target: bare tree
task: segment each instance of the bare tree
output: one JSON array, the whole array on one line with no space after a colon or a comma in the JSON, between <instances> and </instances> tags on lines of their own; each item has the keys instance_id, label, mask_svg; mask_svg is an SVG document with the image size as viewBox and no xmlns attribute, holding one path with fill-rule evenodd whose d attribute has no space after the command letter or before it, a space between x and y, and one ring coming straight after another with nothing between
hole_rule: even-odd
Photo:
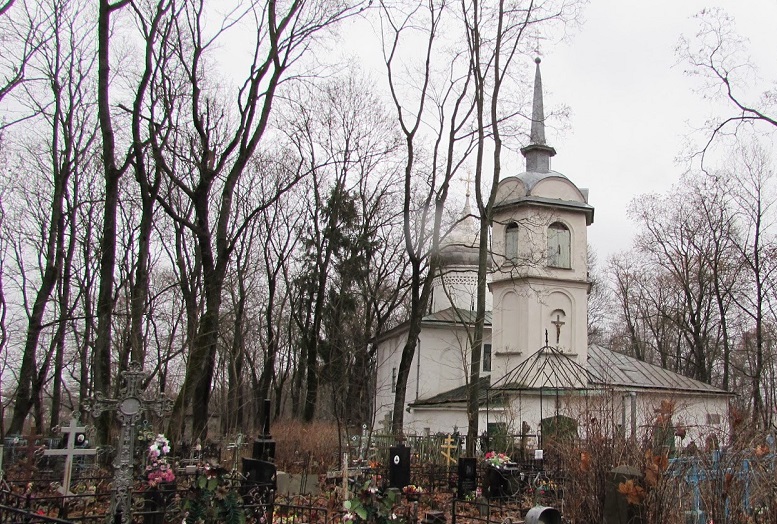
<instances>
[{"instance_id":1,"label":"bare tree","mask_svg":"<svg viewBox=\"0 0 777 524\"><path fill-rule=\"evenodd\" d=\"M711 382L713 365L717 356L714 350L716 346L718 321L713 282L706 259L716 240L707 233L705 218L695 207L693 191L683 193L679 188L674 194L663 198L653 195L644 196L634 201L630 212L642 226L637 239L638 249L669 277L669 282L678 292L678 301L667 303L668 309L661 312L675 324L682 334L687 350L684 359L683 371L702 381Z\"/></svg>"},{"instance_id":2,"label":"bare tree","mask_svg":"<svg viewBox=\"0 0 777 524\"><path fill-rule=\"evenodd\" d=\"M104 195L102 229L100 241L99 289L96 304L97 322L92 363L94 392L110 396L111 380L111 337L114 302L114 281L116 262L117 222L117 210L119 205L120 179L129 167L130 156L119 159L110 98L111 64L110 52L112 15L129 4L129 0L100 0L98 13L97 46L97 107L101 138L103 177L104 175ZM108 434L109 416L105 413L96 420L98 441L106 441Z\"/></svg>"},{"instance_id":3,"label":"bare tree","mask_svg":"<svg viewBox=\"0 0 777 524\"><path fill-rule=\"evenodd\" d=\"M265 299L261 307L262 311L261 327L264 334L261 338L264 350L261 372L257 370L257 357L249 362L252 372L256 403L260 406L259 420L263 420L268 414L264 412L264 399L269 398L272 384L276 377L276 367L281 349L283 335L279 325L284 307L288 300L290 285L290 260L299 239L297 233L304 217L303 213L293 212L291 202L298 196L291 192L285 195L264 211L260 216L261 229L266 232L260 257L264 270L266 282ZM282 402L281 395L276 393L276 409L280 409Z\"/></svg>"},{"instance_id":4,"label":"bare tree","mask_svg":"<svg viewBox=\"0 0 777 524\"><path fill-rule=\"evenodd\" d=\"M463 20L465 25L470 64L474 80L476 150L475 155L475 194L480 226L479 236L478 289L468 388L468 410L467 454L474 456L478 433L481 358L486 308L486 285L490 258L489 229L492 223L497 190L501 176L503 143L506 137L504 131L515 126L511 122L518 112L505 93L510 91L510 79L516 74L517 60L526 49L530 30L539 31L541 27L552 22L567 23L577 16L578 3L574 1L542 2L531 0L514 4L499 0L495 5L477 0L462 2ZM484 158L488 141L493 144L492 167L490 179L484 173ZM538 68L534 87L541 90ZM544 145L544 121L539 123L542 127L542 144ZM540 113L538 117L544 119L544 114ZM533 131L531 139L537 139ZM489 189L484 195L484 186Z\"/></svg>"},{"instance_id":5,"label":"bare tree","mask_svg":"<svg viewBox=\"0 0 777 524\"><path fill-rule=\"evenodd\" d=\"M452 14L447 3L432 1L423 6L411 3L390 7L384 3L381 11L384 57L391 96L397 113L397 119L405 144L405 155L402 214L404 243L409 266L409 313L407 338L403 347L397 374L392 415L392 433L399 438L403 431L407 383L421 328L421 323L428 304L434 278L439 269L439 247L442 219L451 181L471 151L472 135L466 125L472 113L471 72L465 57L461 67L461 54L446 55L437 50L445 19ZM424 44L424 52L420 59L420 75L416 78L402 78L397 64L403 62L404 39L420 39ZM429 160L421 156L427 121L431 129L432 146ZM441 80L437 83L436 56L446 64L439 73ZM410 95L402 88L411 84Z\"/></svg>"},{"instance_id":6,"label":"bare tree","mask_svg":"<svg viewBox=\"0 0 777 524\"><path fill-rule=\"evenodd\" d=\"M238 240L253 219L298 180L297 174L291 173L274 194L265 195L241 224L236 224L233 204L236 188L266 131L278 87L289 71L309 49L313 38L323 29L354 12L354 5L323 1L311 4L297 0L281 7L272 1L252 5L248 11L231 13L224 18L214 35L209 35L204 18L204 5L202 1L187 2L176 20L175 35L167 44L176 61L175 69L184 83L169 90L168 106L181 113L181 124L188 134L173 148L159 148L156 158L164 174L181 197L191 202L194 220L188 220L167 204L171 196L167 194L160 195L158 201L169 215L193 233L201 260L205 306L187 365L183 387L175 402L170 431L175 439L180 435L186 410L191 407L194 414L193 435L197 438L205 438L209 399L215 367L224 279ZM256 25L253 53L246 77L234 100L220 99L207 73L209 52L220 38L243 21L252 18ZM174 170L174 159L179 156L189 160ZM234 111L235 121L227 119L228 111Z\"/></svg>"},{"instance_id":7,"label":"bare tree","mask_svg":"<svg viewBox=\"0 0 777 524\"><path fill-rule=\"evenodd\" d=\"M733 18L720 8L705 8L696 17L699 22L699 30L692 38L682 37L677 48L677 53L688 66L686 73L701 78L702 82L700 90L703 95L728 101L734 112L711 119L706 127L707 137L700 151L703 168L704 158L716 140L722 137L733 135L744 125L753 124L764 124L768 127L777 128L777 97L772 87L764 89L759 100L751 99L746 91L755 67L749 60L746 53L746 41L736 32Z\"/></svg>"},{"instance_id":8,"label":"bare tree","mask_svg":"<svg viewBox=\"0 0 777 524\"><path fill-rule=\"evenodd\" d=\"M770 427L773 415L764 408L764 392L766 373L768 328L766 319L768 303L775 292L776 266L769 258L774 253L773 220L772 206L774 201L773 173L771 157L756 143L748 147L742 147L734 158L734 163L728 171L735 175L732 194L739 225L739 241L734 243L740 255L737 259L743 270L738 273L739 279L746 282L748 292L733 294L732 298L749 319L751 337L746 335L748 369L745 374L751 381L752 419L763 427Z\"/></svg>"},{"instance_id":9,"label":"bare tree","mask_svg":"<svg viewBox=\"0 0 777 524\"><path fill-rule=\"evenodd\" d=\"M358 322L352 327L350 336L343 336L348 318L361 319L361 298L357 296L358 287L368 278L370 259L380 241L375 236L374 221L380 220L378 213L385 213L384 198L396 182L395 157L398 141L389 116L370 85L358 72L353 71L342 77L326 83L309 95L297 94L293 120L282 127L288 129L303 164L311 173L307 185L309 194L301 240L304 251L300 257L294 318L302 338L306 374L303 418L308 421L314 417L323 373L328 373L330 391L341 390L348 381L351 367L344 361L366 350L367 342ZM337 378L337 386L331 380Z\"/></svg>"},{"instance_id":10,"label":"bare tree","mask_svg":"<svg viewBox=\"0 0 777 524\"><path fill-rule=\"evenodd\" d=\"M0 102L14 90L25 82L31 80L27 75L31 61L36 53L52 36L50 22L51 6L43 2L21 2L17 4L15 0L4 0L0 5L0 39L2 52L0 56ZM36 113L24 113L7 121L0 121L0 130L14 123L33 117Z\"/></svg>"},{"instance_id":11,"label":"bare tree","mask_svg":"<svg viewBox=\"0 0 777 524\"><path fill-rule=\"evenodd\" d=\"M602 344L606 343L606 336L611 310L612 295L606 281L599 264L597 255L593 247L589 245L587 250L588 258L587 262L589 278L590 288L588 295L587 310L588 314L587 329L589 344Z\"/></svg>"},{"instance_id":12,"label":"bare tree","mask_svg":"<svg viewBox=\"0 0 777 524\"><path fill-rule=\"evenodd\" d=\"M42 43L40 61L28 66L36 68L41 77L46 78L49 91L37 91L32 85L28 89L28 97L35 111L43 117L50 135L43 150L50 155L47 163L41 157L35 161L41 169L41 174L50 180L49 216L42 220L43 228L40 257L44 261L41 268L40 281L32 306L28 313L28 327L18 379L15 405L8 431L19 432L23 429L24 421L32 405L39 400L53 354L45 351L42 363L36 359L47 306L60 277L66 253L67 214L64 210L69 181L75 172L84 170L90 155L89 149L95 136L92 93L89 77L94 65L94 55L89 51L91 33L85 30L82 17L88 6L76 1L57 1L51 6L54 12L47 30L54 36ZM36 422L41 426L40 414Z\"/></svg>"}]
</instances>

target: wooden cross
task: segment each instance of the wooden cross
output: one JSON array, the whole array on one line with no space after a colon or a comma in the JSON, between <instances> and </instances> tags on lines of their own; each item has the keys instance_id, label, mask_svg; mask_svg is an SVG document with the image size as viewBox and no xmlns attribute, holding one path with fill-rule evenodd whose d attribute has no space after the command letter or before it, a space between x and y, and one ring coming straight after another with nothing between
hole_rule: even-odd
<instances>
[{"instance_id":1,"label":"wooden cross","mask_svg":"<svg viewBox=\"0 0 777 524\"><path fill-rule=\"evenodd\" d=\"M138 362L130 362L128 370L122 372L124 384L120 392L120 398L116 399L104 398L102 394L98 392L93 400L87 404L93 417L98 417L105 411L116 411L121 425L121 429L117 454L113 462L114 470L113 493L109 515L115 519L117 512L121 512L121 524L129 524L132 520L131 492L133 484L133 460L137 426L144 411L151 410L162 416L171 410L171 401L163 396L153 400L144 398L141 387L146 375Z\"/></svg>"},{"instance_id":2,"label":"wooden cross","mask_svg":"<svg viewBox=\"0 0 777 524\"><path fill-rule=\"evenodd\" d=\"M560 341L560 337L561 327L566 324L560 318L560 314L557 314L557 318L555 321L551 321L551 323L555 325L556 329L557 340L556 341L557 345L558 345Z\"/></svg>"},{"instance_id":3,"label":"wooden cross","mask_svg":"<svg viewBox=\"0 0 777 524\"><path fill-rule=\"evenodd\" d=\"M458 447L454 445L451 434L448 434L441 447L442 451L441 453L447 460L448 464L452 464L456 461L452 455L452 451Z\"/></svg>"},{"instance_id":4,"label":"wooden cross","mask_svg":"<svg viewBox=\"0 0 777 524\"><path fill-rule=\"evenodd\" d=\"M63 449L51 449L43 451L45 456L65 456L65 465L62 485L59 489L59 492L66 496L73 495L70 491L73 457L78 456L96 455L96 449L83 449L75 447L77 433L82 433L86 431L86 427L78 426L78 413L74 413L67 427L63 427L60 431L64 434L67 434L67 446Z\"/></svg>"}]
</instances>

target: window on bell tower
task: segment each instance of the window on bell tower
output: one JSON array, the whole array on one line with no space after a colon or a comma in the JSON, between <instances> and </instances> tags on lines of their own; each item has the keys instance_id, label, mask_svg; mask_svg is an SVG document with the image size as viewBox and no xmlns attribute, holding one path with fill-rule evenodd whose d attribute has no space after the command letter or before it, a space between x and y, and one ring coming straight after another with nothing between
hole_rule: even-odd
<instances>
[{"instance_id":1,"label":"window on bell tower","mask_svg":"<svg viewBox=\"0 0 777 524\"><path fill-rule=\"evenodd\" d=\"M482 372L491 372L492 354L492 345L484 343L482 347Z\"/></svg>"},{"instance_id":2,"label":"window on bell tower","mask_svg":"<svg viewBox=\"0 0 777 524\"><path fill-rule=\"evenodd\" d=\"M555 222L549 226L547 233L548 257L548 266L560 268L571 268L571 235L567 226L559 222Z\"/></svg>"},{"instance_id":3,"label":"window on bell tower","mask_svg":"<svg viewBox=\"0 0 777 524\"><path fill-rule=\"evenodd\" d=\"M512 222L507 225L505 233L505 257L507 261L513 262L517 262L518 258L518 243L519 227L517 223Z\"/></svg>"}]
</instances>

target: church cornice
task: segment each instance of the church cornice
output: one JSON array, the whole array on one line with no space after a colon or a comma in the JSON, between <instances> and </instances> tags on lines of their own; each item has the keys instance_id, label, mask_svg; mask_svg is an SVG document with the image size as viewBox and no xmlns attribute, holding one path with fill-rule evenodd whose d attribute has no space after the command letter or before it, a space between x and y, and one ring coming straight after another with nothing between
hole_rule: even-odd
<instances>
[{"instance_id":1,"label":"church cornice","mask_svg":"<svg viewBox=\"0 0 777 524\"><path fill-rule=\"evenodd\" d=\"M554 283L560 287L571 287L586 288L590 286L590 282L586 279L573 279L569 278L569 272L558 276L549 272L547 275L539 275L535 273L530 275L514 275L508 270L501 270L491 273L492 281L488 282L489 290L495 284L502 284L505 282L515 282L538 283L546 284L550 282ZM553 271L571 271L568 269L564 269L552 268Z\"/></svg>"},{"instance_id":2,"label":"church cornice","mask_svg":"<svg viewBox=\"0 0 777 524\"><path fill-rule=\"evenodd\" d=\"M594 208L587 203L533 196L532 195L521 197L504 201L497 204L494 209L495 213L506 211L516 208L523 207L536 207L554 209L563 209L585 214L586 220L586 225L591 225L594 220Z\"/></svg>"},{"instance_id":3,"label":"church cornice","mask_svg":"<svg viewBox=\"0 0 777 524\"><path fill-rule=\"evenodd\" d=\"M454 308L448 308L443 310L424 316L421 322L422 327L435 328L448 328L453 327L462 329L475 326L475 311L460 309L454 312ZM375 342L380 343L391 338L404 334L409 331L410 321L406 321L385 332L374 339ZM490 333L492 321L492 311L488 310L485 312L484 327Z\"/></svg>"}]
</instances>

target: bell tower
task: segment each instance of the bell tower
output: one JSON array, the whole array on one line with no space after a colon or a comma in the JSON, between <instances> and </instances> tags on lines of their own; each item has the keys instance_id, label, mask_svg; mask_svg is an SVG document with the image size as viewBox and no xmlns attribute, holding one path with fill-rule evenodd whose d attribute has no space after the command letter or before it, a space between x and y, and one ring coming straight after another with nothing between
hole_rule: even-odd
<instances>
[{"instance_id":1,"label":"bell tower","mask_svg":"<svg viewBox=\"0 0 777 524\"><path fill-rule=\"evenodd\" d=\"M492 232L492 241L494 265L490 287L493 295L492 350L492 368L495 376L502 376L545 346L551 346L576 361L584 370L587 358L587 297L589 288L587 264L587 226L593 222L594 210L588 203L588 191L579 188L564 175L550 169L550 160L557 153L546 141L540 61L537 57L536 63L530 143L521 150L526 162L524 173L502 179L498 185ZM552 352L547 350L548 358L554 358Z\"/></svg>"}]
</instances>

